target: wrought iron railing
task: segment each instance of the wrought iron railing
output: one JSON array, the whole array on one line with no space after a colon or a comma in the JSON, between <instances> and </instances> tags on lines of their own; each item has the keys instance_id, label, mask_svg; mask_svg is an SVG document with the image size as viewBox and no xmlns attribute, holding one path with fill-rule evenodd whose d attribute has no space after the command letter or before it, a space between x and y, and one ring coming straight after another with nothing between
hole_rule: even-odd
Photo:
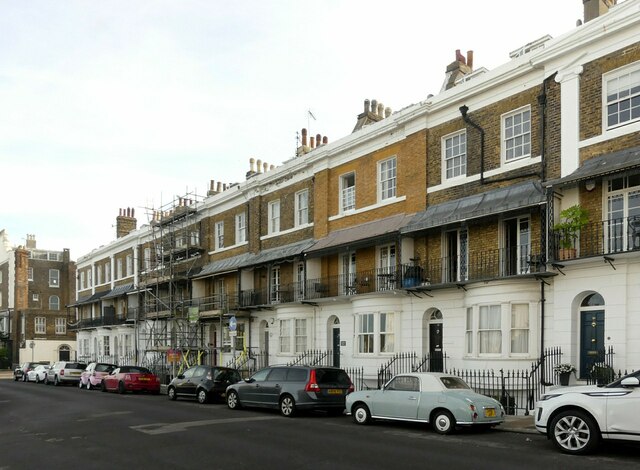
<instances>
[{"instance_id":1,"label":"wrought iron railing","mask_svg":"<svg viewBox=\"0 0 640 470\"><path fill-rule=\"evenodd\" d=\"M578 233L574 234L563 231L553 231L551 237L553 245L552 252L555 260L565 260L575 258L598 256L640 250L640 216L633 216L588 223L580 229Z\"/></svg>"}]
</instances>

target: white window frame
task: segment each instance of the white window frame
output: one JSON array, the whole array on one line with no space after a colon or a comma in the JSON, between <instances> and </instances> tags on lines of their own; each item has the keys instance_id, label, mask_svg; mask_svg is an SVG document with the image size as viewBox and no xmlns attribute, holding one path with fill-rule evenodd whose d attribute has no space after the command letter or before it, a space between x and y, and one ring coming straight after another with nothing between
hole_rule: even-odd
<instances>
[{"instance_id":1,"label":"white window frame","mask_svg":"<svg viewBox=\"0 0 640 470\"><path fill-rule=\"evenodd\" d=\"M469 306L466 310L465 325L465 355L469 356L473 355L474 351L474 343L473 339L474 335L474 321L473 308Z\"/></svg>"},{"instance_id":2,"label":"white window frame","mask_svg":"<svg viewBox=\"0 0 640 470\"><path fill-rule=\"evenodd\" d=\"M503 338L503 329L502 308L502 304L489 304L487 305L480 305L478 309L478 327L477 331L478 343L478 354L481 356L501 356L503 352L502 342ZM482 327L483 321L483 313L490 314L494 314L498 313L499 324L497 327L493 325L487 325L486 327ZM499 341L494 342L498 346L498 350L494 350L486 346L483 340L490 333L499 333Z\"/></svg>"},{"instance_id":3,"label":"white window frame","mask_svg":"<svg viewBox=\"0 0 640 470\"><path fill-rule=\"evenodd\" d=\"M636 122L640 121L640 105L633 108L630 106L633 99L640 100L640 60L602 75L602 115L603 129L610 130ZM619 106L616 113L618 116L617 122L610 124L609 113L609 106L613 104L619 104L622 103L628 103L629 118L623 121L619 120L620 112ZM610 103L611 88L615 86L616 94L623 92L623 96L612 97ZM634 109L637 117L632 117Z\"/></svg>"},{"instance_id":4,"label":"white window frame","mask_svg":"<svg viewBox=\"0 0 640 470\"><path fill-rule=\"evenodd\" d=\"M284 354L291 354L291 331L292 319L279 319L279 353Z\"/></svg>"},{"instance_id":5,"label":"white window frame","mask_svg":"<svg viewBox=\"0 0 640 470\"><path fill-rule=\"evenodd\" d=\"M123 276L123 262L122 258L118 258L116 261L116 279L121 279Z\"/></svg>"},{"instance_id":6,"label":"white window frame","mask_svg":"<svg viewBox=\"0 0 640 470\"><path fill-rule=\"evenodd\" d=\"M39 316L34 318L34 333L37 334L46 334L46 317Z\"/></svg>"},{"instance_id":7,"label":"white window frame","mask_svg":"<svg viewBox=\"0 0 640 470\"><path fill-rule=\"evenodd\" d=\"M441 141L442 155L442 182L465 178L467 174L467 137L466 128L449 134L442 137ZM451 170L451 176L448 175ZM459 159L459 163L455 162ZM451 161L451 166L448 165Z\"/></svg>"},{"instance_id":8,"label":"white window frame","mask_svg":"<svg viewBox=\"0 0 640 470\"><path fill-rule=\"evenodd\" d=\"M530 305L527 303L512 303L510 311L511 318L510 327L510 353L513 355L529 355L530 351L531 338L530 329ZM521 341L526 347L522 350L518 350L517 343L520 338L525 338ZM514 318L520 314L522 315L522 322L518 322L518 318ZM522 312L518 311L522 308Z\"/></svg>"},{"instance_id":9,"label":"white window frame","mask_svg":"<svg viewBox=\"0 0 640 470\"><path fill-rule=\"evenodd\" d=\"M133 274L133 255L131 254L127 254L125 259L126 263L126 277L132 276Z\"/></svg>"},{"instance_id":10,"label":"white window frame","mask_svg":"<svg viewBox=\"0 0 640 470\"><path fill-rule=\"evenodd\" d=\"M145 247L143 253L143 270L145 271L149 271L151 267L151 248L149 247Z\"/></svg>"},{"instance_id":11,"label":"white window frame","mask_svg":"<svg viewBox=\"0 0 640 470\"><path fill-rule=\"evenodd\" d=\"M357 320L358 324L357 328L358 348L358 354L375 354L375 313L365 313L357 316Z\"/></svg>"},{"instance_id":12,"label":"white window frame","mask_svg":"<svg viewBox=\"0 0 640 470\"><path fill-rule=\"evenodd\" d=\"M304 189L306 190L299 191L295 193L295 227L303 226L309 223L309 193L308 189Z\"/></svg>"},{"instance_id":13,"label":"white window frame","mask_svg":"<svg viewBox=\"0 0 640 470\"><path fill-rule=\"evenodd\" d=\"M60 270L56 269L49 269L49 287L60 287Z\"/></svg>"},{"instance_id":14,"label":"white window frame","mask_svg":"<svg viewBox=\"0 0 640 470\"><path fill-rule=\"evenodd\" d=\"M80 290L81 290L85 289L86 285L85 273L83 270L80 274Z\"/></svg>"},{"instance_id":15,"label":"white window frame","mask_svg":"<svg viewBox=\"0 0 640 470\"><path fill-rule=\"evenodd\" d=\"M501 117L501 147L502 163L506 164L526 158L530 158L532 154L532 117L531 106L527 105L504 114ZM517 149L521 148L522 153L517 156ZM519 118L521 123L517 124L513 122ZM506 123L511 119L512 121L509 125ZM512 150L514 155L509 155ZM525 121L525 115L529 117Z\"/></svg>"},{"instance_id":16,"label":"white window frame","mask_svg":"<svg viewBox=\"0 0 640 470\"><path fill-rule=\"evenodd\" d=\"M56 295L51 295L49 298L48 306L49 310L60 310L60 298Z\"/></svg>"},{"instance_id":17,"label":"white window frame","mask_svg":"<svg viewBox=\"0 0 640 470\"><path fill-rule=\"evenodd\" d=\"M640 175L632 174L619 177L612 177L605 181L606 190L603 208L603 218L606 217L607 222L605 228L605 246L608 253L622 252L638 248L640 242L637 224L639 216L640 218L638 200L640 196L640 186L639 181Z\"/></svg>"},{"instance_id":18,"label":"white window frame","mask_svg":"<svg viewBox=\"0 0 640 470\"><path fill-rule=\"evenodd\" d=\"M379 161L377 165L378 181L378 201L384 201L388 199L393 199L396 197L397 189L397 158L394 156L383 160Z\"/></svg>"},{"instance_id":19,"label":"white window frame","mask_svg":"<svg viewBox=\"0 0 640 470\"><path fill-rule=\"evenodd\" d=\"M102 284L102 269L103 269L102 265L96 265L96 285L98 285Z\"/></svg>"},{"instance_id":20,"label":"white window frame","mask_svg":"<svg viewBox=\"0 0 640 470\"><path fill-rule=\"evenodd\" d=\"M281 271L279 266L272 266L270 270L270 284L271 296L270 301L274 303L279 303L281 299L280 294Z\"/></svg>"},{"instance_id":21,"label":"white window frame","mask_svg":"<svg viewBox=\"0 0 640 470\"><path fill-rule=\"evenodd\" d=\"M105 262L105 283L111 282L111 262L107 262L106 264Z\"/></svg>"},{"instance_id":22,"label":"white window frame","mask_svg":"<svg viewBox=\"0 0 640 470\"><path fill-rule=\"evenodd\" d=\"M395 315L391 312L381 312L378 316L379 325L378 340L378 345L381 354L392 353L395 351L395 345L394 322Z\"/></svg>"},{"instance_id":23,"label":"white window frame","mask_svg":"<svg viewBox=\"0 0 640 470\"><path fill-rule=\"evenodd\" d=\"M295 319L294 324L295 332L295 353L298 354L307 351L308 331L307 318L303 318L301 319Z\"/></svg>"},{"instance_id":24,"label":"white window frame","mask_svg":"<svg viewBox=\"0 0 640 470\"><path fill-rule=\"evenodd\" d=\"M241 212L243 213L236 214L235 218L236 226L236 234L235 239L237 244L245 243L247 241L246 232L246 212Z\"/></svg>"},{"instance_id":25,"label":"white window frame","mask_svg":"<svg viewBox=\"0 0 640 470\"><path fill-rule=\"evenodd\" d=\"M66 334L66 322L65 318L57 317L59 318L55 318L55 334L62 335Z\"/></svg>"},{"instance_id":26,"label":"white window frame","mask_svg":"<svg viewBox=\"0 0 640 470\"><path fill-rule=\"evenodd\" d=\"M215 223L215 249L218 250L224 248L224 221L219 221Z\"/></svg>"},{"instance_id":27,"label":"white window frame","mask_svg":"<svg viewBox=\"0 0 640 470\"><path fill-rule=\"evenodd\" d=\"M33 267L28 267L28 281L33 281L34 279L34 272Z\"/></svg>"},{"instance_id":28,"label":"white window frame","mask_svg":"<svg viewBox=\"0 0 640 470\"><path fill-rule=\"evenodd\" d=\"M356 209L356 172L350 172L340 176L340 211L341 213L353 211ZM353 184L349 185L352 179Z\"/></svg>"},{"instance_id":29,"label":"white window frame","mask_svg":"<svg viewBox=\"0 0 640 470\"><path fill-rule=\"evenodd\" d=\"M33 293L32 296L32 301L34 302L38 302L39 300L39 294L37 293Z\"/></svg>"},{"instance_id":30,"label":"white window frame","mask_svg":"<svg viewBox=\"0 0 640 470\"><path fill-rule=\"evenodd\" d=\"M277 200L269 202L268 207L268 234L275 234L280 232L280 200Z\"/></svg>"}]
</instances>

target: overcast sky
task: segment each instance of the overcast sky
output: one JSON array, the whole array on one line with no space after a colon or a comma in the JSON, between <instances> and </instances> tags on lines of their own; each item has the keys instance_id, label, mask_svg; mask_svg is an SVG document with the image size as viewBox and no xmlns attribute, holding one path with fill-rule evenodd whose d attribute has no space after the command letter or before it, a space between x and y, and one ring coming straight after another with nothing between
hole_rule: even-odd
<instances>
[{"instance_id":1,"label":"overcast sky","mask_svg":"<svg viewBox=\"0 0 640 470\"><path fill-rule=\"evenodd\" d=\"M573 29L582 12L582 0L424 0L364 1L246 0L229 1L209 0L29 1L0 0L0 229L5 228L13 245L25 244L26 234L35 234L39 248L57 250L70 247L73 260L115 238L115 220L120 208L135 207L139 227L148 221L147 208L156 208L190 191L205 195L209 181L238 182L244 180L251 156L277 166L295 155L296 133L309 125L312 134L328 135L330 143L350 134L367 97L398 110L440 91L446 66L455 59L455 49L474 50L474 67L492 69L508 61L508 53L548 33L555 38Z\"/></svg>"}]
</instances>

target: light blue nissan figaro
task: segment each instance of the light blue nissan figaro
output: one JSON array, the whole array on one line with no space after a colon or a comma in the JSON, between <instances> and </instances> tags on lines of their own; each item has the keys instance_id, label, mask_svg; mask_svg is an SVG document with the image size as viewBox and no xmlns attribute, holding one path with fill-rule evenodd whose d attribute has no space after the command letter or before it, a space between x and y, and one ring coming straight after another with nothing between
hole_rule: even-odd
<instances>
[{"instance_id":1,"label":"light blue nissan figaro","mask_svg":"<svg viewBox=\"0 0 640 470\"><path fill-rule=\"evenodd\" d=\"M492 427L504 422L505 413L501 403L494 399L474 392L462 378L442 373L408 373L395 376L379 390L368 390L351 393L346 397L346 413L353 416L356 423L367 424L374 419L395 420L431 423L434 430L441 434L449 434L455 431L456 427L467 426Z\"/></svg>"}]
</instances>

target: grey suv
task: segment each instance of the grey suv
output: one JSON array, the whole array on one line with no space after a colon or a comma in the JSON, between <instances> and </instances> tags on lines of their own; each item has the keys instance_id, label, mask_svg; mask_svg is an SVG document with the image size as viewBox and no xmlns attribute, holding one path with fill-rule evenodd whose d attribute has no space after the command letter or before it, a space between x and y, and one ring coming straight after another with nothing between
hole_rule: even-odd
<instances>
[{"instance_id":1,"label":"grey suv","mask_svg":"<svg viewBox=\"0 0 640 470\"><path fill-rule=\"evenodd\" d=\"M229 386L226 392L227 404L230 409L236 409L242 406L253 407L261 407L279 409L281 414L288 417L293 416L298 409L315 410L325 410L332 414L342 414L345 408L345 400L347 395L354 390L353 384L345 371L339 368L319 366L271 366L257 372L251 377L243 381Z\"/></svg>"},{"instance_id":2,"label":"grey suv","mask_svg":"<svg viewBox=\"0 0 640 470\"><path fill-rule=\"evenodd\" d=\"M83 363L67 361L58 361L60 362L55 362L47 372L45 376L45 384L52 384L57 385L69 383L77 384L80 380L82 372L86 369L87 365Z\"/></svg>"}]
</instances>

